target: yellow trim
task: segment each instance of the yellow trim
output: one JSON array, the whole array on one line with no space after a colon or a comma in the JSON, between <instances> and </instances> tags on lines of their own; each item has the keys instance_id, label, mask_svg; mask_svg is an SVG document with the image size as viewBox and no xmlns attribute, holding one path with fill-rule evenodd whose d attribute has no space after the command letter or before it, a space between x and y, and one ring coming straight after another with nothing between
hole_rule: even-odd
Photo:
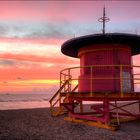
<instances>
[{"instance_id":1,"label":"yellow trim","mask_svg":"<svg viewBox=\"0 0 140 140\"><path fill-rule=\"evenodd\" d=\"M90 74L91 72L90 77L90 95L92 98L92 93L93 89L92 91L93 81L92 83L93 79L92 70L94 68L90 67Z\"/></svg>"},{"instance_id":2,"label":"yellow trim","mask_svg":"<svg viewBox=\"0 0 140 140\"><path fill-rule=\"evenodd\" d=\"M119 118L119 121L122 123L133 121L138 120L136 117L128 117L126 118ZM117 119L113 119L112 118L111 123L117 123Z\"/></svg>"},{"instance_id":3,"label":"yellow trim","mask_svg":"<svg viewBox=\"0 0 140 140\"><path fill-rule=\"evenodd\" d=\"M88 53L96 52L99 51L103 51L116 50L126 50L130 52L132 51L128 48L104 48L100 49L99 47L99 49L85 50L79 50L78 55L79 59L81 56L82 55Z\"/></svg>"},{"instance_id":4,"label":"yellow trim","mask_svg":"<svg viewBox=\"0 0 140 140\"><path fill-rule=\"evenodd\" d=\"M114 125L110 126L112 125L107 125L100 122L96 122L85 120L80 119L76 119L68 117L65 117L64 120L69 121L76 123L79 123L91 126L93 126L106 129L111 130L113 131L118 130L118 126L112 126Z\"/></svg>"},{"instance_id":5,"label":"yellow trim","mask_svg":"<svg viewBox=\"0 0 140 140\"><path fill-rule=\"evenodd\" d=\"M120 87L121 97L123 97L123 84L122 77L123 79L122 74L122 65L120 65Z\"/></svg>"}]
</instances>

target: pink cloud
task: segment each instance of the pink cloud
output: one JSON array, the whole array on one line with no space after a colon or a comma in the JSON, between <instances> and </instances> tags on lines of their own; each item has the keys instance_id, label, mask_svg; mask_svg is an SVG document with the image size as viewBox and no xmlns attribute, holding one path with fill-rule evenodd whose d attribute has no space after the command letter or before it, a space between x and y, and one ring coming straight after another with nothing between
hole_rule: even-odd
<instances>
[{"instance_id":1,"label":"pink cloud","mask_svg":"<svg viewBox=\"0 0 140 140\"><path fill-rule=\"evenodd\" d=\"M3 20L23 20L28 21L26 20L41 21L50 21L59 22L63 20L64 21L69 21L73 23L76 22L97 22L97 20L101 15L102 17L102 9L105 3L106 6L107 14L113 21L121 21L126 20L130 21L131 17L133 19L139 19L140 6L140 2L138 1L4 1L0 1L0 19Z\"/></svg>"},{"instance_id":2,"label":"pink cloud","mask_svg":"<svg viewBox=\"0 0 140 140\"><path fill-rule=\"evenodd\" d=\"M47 57L43 56L28 55L24 54L13 54L8 53L6 54L0 54L0 58L3 59L8 59L22 61L37 62L46 62L50 63L59 64L64 63L64 57L62 53L62 57L54 57L56 56L49 57L45 56ZM77 63L77 59L73 59L68 57L65 57L65 62L70 63L70 62L74 64L75 63Z\"/></svg>"},{"instance_id":3,"label":"pink cloud","mask_svg":"<svg viewBox=\"0 0 140 140\"><path fill-rule=\"evenodd\" d=\"M44 28L39 28L39 30L36 30L37 25L29 32L25 27L27 35L20 38L21 30L15 35L15 30L11 33L13 26L9 26L9 31L5 32L5 36L1 33L0 44L1 51L0 55L0 60L1 64L0 69L0 82L5 82L5 84L10 80L17 80L17 77L20 77L24 79L59 79L59 71L65 68L77 65L79 65L79 60L68 57L61 54L60 49L62 43L68 39L72 37L75 32L81 34L80 30L84 31L93 23L93 27L88 28L89 29L86 33L95 28L94 23L100 24L97 21L97 19L102 16L102 10L105 3L106 6L107 16L111 18L112 28L115 26L112 23L120 23L118 28L118 24L116 29L121 28L125 28L120 25L131 24L133 28L136 28L132 22L139 23L140 21L139 15L140 11L140 2L136 1L133 2L129 1L125 2L119 1L27 1L0 1L0 18L1 22L8 21L9 23L13 23L10 21L18 21L23 20L26 24L27 21L38 22L49 23L49 28L52 32L49 32L48 36L48 29L44 34ZM59 48L59 52L54 52L56 49L49 47L54 45ZM135 65L139 63L139 57L135 57L134 61ZM23 29L22 31L23 35L25 33ZM63 38L62 38L58 35L63 35ZM19 30L23 26L19 26ZM6 25L3 27L7 29ZM79 27L83 24L82 28ZM52 29L55 31L53 33ZM50 26L51 24L54 26ZM43 31L43 35L41 34ZM7 46L7 50L5 49ZM45 48L49 48L48 50Z\"/></svg>"}]
</instances>

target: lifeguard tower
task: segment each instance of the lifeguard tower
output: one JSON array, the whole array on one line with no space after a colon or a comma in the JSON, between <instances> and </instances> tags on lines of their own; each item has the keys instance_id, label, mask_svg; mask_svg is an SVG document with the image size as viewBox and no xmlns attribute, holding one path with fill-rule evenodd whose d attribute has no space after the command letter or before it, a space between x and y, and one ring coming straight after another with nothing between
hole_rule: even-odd
<instances>
[{"instance_id":1,"label":"lifeguard tower","mask_svg":"<svg viewBox=\"0 0 140 140\"><path fill-rule=\"evenodd\" d=\"M68 117L65 120L105 128L112 130L116 130L122 121L123 122L133 120L140 119L140 92L136 91L136 87L138 88L140 73L139 74L140 66L134 66L132 63L132 56L136 55L140 53L140 37L139 35L119 33L105 33L105 22L110 20L105 16L105 7L103 13L103 17L98 20L103 23L103 34L95 34L74 38L65 42L61 48L62 53L68 56L78 58L80 59L80 66L78 67L69 68L65 69L60 72L60 89L56 93L50 100L51 110L52 116L56 116L60 115L64 113L68 113ZM132 111L129 106L137 107L137 112ZM56 104L60 107L55 108ZM84 104L88 103L88 105Z\"/></svg>"}]
</instances>

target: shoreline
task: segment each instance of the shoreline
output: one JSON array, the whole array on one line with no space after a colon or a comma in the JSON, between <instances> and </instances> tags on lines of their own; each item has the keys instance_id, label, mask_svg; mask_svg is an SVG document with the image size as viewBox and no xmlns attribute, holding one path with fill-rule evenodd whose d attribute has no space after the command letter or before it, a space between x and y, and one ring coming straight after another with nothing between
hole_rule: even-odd
<instances>
[{"instance_id":1,"label":"shoreline","mask_svg":"<svg viewBox=\"0 0 140 140\"><path fill-rule=\"evenodd\" d=\"M27 102L23 101L15 101L11 102L0 102L0 110L6 110L21 109L28 109L31 108L29 109L39 108L43 108L50 107L50 105L49 101L25 101Z\"/></svg>"},{"instance_id":2,"label":"shoreline","mask_svg":"<svg viewBox=\"0 0 140 140\"><path fill-rule=\"evenodd\" d=\"M139 134L140 126L140 121L131 122L127 123L122 123L119 131L110 131L105 129L88 126L83 124L79 124L66 121L62 120L65 116L65 115L57 117L51 117L49 108L35 108L33 109L28 109L8 110L0 110L0 139L5 140L12 140L16 139L25 140L34 140L32 139L41 140L66 140L64 139L73 140L91 140L89 139L96 140L125 140L123 139L132 140L139 140L140 138L140 132Z\"/></svg>"},{"instance_id":3,"label":"shoreline","mask_svg":"<svg viewBox=\"0 0 140 140\"><path fill-rule=\"evenodd\" d=\"M29 109L44 108L49 108L50 106L49 100L45 101L6 101L0 102L0 110L14 110L25 109ZM85 101L84 105L87 106L85 105L94 104L99 104L102 102L98 101ZM124 103L124 101L118 101L119 104ZM125 103L128 102L135 102L133 101L125 101ZM57 105L56 107L58 107Z\"/></svg>"}]
</instances>

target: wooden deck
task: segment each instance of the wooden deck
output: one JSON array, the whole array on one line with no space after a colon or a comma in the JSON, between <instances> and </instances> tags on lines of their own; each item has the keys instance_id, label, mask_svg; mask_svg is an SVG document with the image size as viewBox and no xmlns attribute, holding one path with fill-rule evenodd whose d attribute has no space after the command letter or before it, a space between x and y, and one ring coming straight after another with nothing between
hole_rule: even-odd
<instances>
[{"instance_id":1,"label":"wooden deck","mask_svg":"<svg viewBox=\"0 0 140 140\"><path fill-rule=\"evenodd\" d=\"M60 93L60 96L65 96L67 95L69 99L74 98L75 100L79 99L77 100L92 101L101 101L105 99L109 100L110 101L125 101L140 100L140 92L136 92L124 93L122 94L118 92L114 93L115 92L111 93L113 92L103 92L105 93L101 92L96 93L82 92L72 92L66 93L62 92L64 93Z\"/></svg>"}]
</instances>

